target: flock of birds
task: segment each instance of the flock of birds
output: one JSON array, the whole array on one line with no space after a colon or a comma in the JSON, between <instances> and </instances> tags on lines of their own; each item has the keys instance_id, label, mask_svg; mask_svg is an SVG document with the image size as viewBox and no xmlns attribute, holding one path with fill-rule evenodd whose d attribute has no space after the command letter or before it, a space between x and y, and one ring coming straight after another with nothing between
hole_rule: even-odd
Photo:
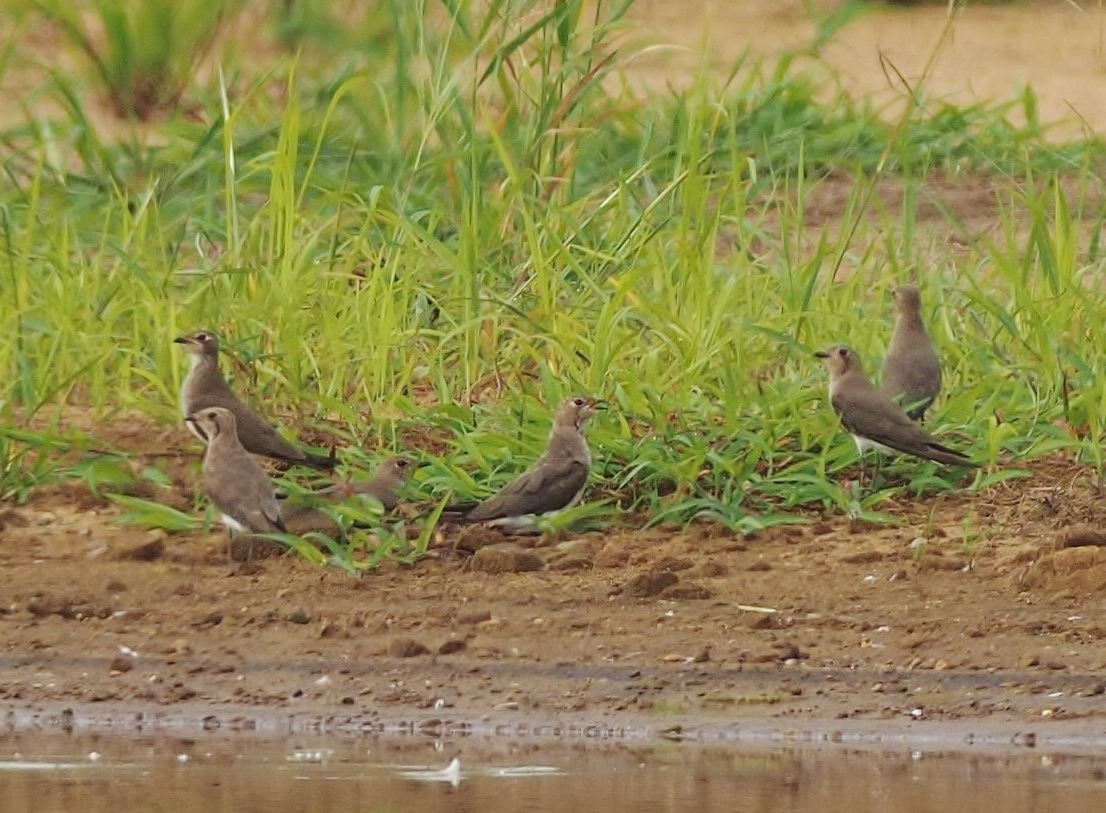
<instances>
[{"instance_id":1,"label":"flock of birds","mask_svg":"<svg viewBox=\"0 0 1106 813\"><path fill-rule=\"evenodd\" d=\"M305 451L286 441L271 424L235 395L220 370L218 339L208 331L175 338L190 355L191 365L182 385L181 406L189 429L206 443L202 472L204 492L220 513L229 532L264 533L288 531L275 487L255 456L331 470L337 463L333 450L328 458ZM841 344L815 354L828 368L830 401L844 428L856 439L863 471L864 452L871 448L904 453L950 465L977 466L962 453L939 442L920 422L941 389L941 368L938 354L922 318L918 287L904 284L895 289L896 321L879 388L870 381L856 352ZM536 463L508 485L479 504L447 508L447 515L455 521L503 524L513 528L533 521L533 517L569 508L580 498L590 473L591 457L583 429L588 419L604 405L593 398L575 394L558 407L547 447ZM370 494L389 511L397 505L400 490L418 463L401 455L384 461L370 481L339 483L317 493L323 499L341 500L355 494Z\"/></svg>"},{"instance_id":2,"label":"flock of birds","mask_svg":"<svg viewBox=\"0 0 1106 813\"><path fill-rule=\"evenodd\" d=\"M250 533L289 532L272 481L254 456L266 457L291 464L301 464L331 470L338 462L333 452L326 457L301 450L283 438L272 425L234 394L220 370L218 339L208 331L175 338L190 355L191 365L182 385L181 408L190 431L206 443L202 472L204 491L219 512L228 531ZM546 451L530 469L489 498L473 505L447 507L445 516L455 522L486 522L513 527L526 524L535 516L561 510L574 504L582 493L590 471L592 457L582 430L586 421L602 406L596 399L577 395L566 399L558 409ZM398 455L383 462L369 481L337 483L315 494L318 498L340 500L358 494L372 495L387 511L397 507L399 493L418 463L412 458Z\"/></svg>"}]
</instances>

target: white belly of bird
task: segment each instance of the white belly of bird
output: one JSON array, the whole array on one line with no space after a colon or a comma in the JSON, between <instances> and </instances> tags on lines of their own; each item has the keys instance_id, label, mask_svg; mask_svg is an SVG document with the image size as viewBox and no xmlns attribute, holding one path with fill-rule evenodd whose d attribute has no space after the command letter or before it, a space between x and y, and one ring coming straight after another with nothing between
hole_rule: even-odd
<instances>
[{"instance_id":1,"label":"white belly of bird","mask_svg":"<svg viewBox=\"0 0 1106 813\"><path fill-rule=\"evenodd\" d=\"M221 514L221 519L224 525L232 532L248 532L249 530L237 520L224 513Z\"/></svg>"},{"instance_id":2,"label":"white belly of bird","mask_svg":"<svg viewBox=\"0 0 1106 813\"><path fill-rule=\"evenodd\" d=\"M853 437L861 457L867 450L873 450L893 455L898 453L893 449L870 439L855 435Z\"/></svg>"},{"instance_id":3,"label":"white belly of bird","mask_svg":"<svg viewBox=\"0 0 1106 813\"><path fill-rule=\"evenodd\" d=\"M523 515L499 518L485 523L490 527L494 527L517 533L523 533L537 530L537 514L530 513ZM559 509L543 513L539 516L548 518L553 517L577 505L581 499L585 488L581 488L567 505Z\"/></svg>"}]
</instances>

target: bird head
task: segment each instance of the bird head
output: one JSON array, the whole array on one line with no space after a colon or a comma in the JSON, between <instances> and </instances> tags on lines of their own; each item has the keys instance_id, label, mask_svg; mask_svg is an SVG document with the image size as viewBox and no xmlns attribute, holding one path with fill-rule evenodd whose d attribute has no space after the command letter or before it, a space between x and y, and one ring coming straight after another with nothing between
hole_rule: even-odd
<instances>
[{"instance_id":1,"label":"bird head","mask_svg":"<svg viewBox=\"0 0 1106 813\"><path fill-rule=\"evenodd\" d=\"M858 370L862 369L860 358L855 351L845 345L838 345L816 352L814 356L822 360L829 371L832 378L838 378L853 370Z\"/></svg>"},{"instance_id":2,"label":"bird head","mask_svg":"<svg viewBox=\"0 0 1106 813\"><path fill-rule=\"evenodd\" d=\"M893 295L894 301L899 312L909 315L919 313L921 308L920 294L917 286L910 284L904 284L895 288Z\"/></svg>"},{"instance_id":3,"label":"bird head","mask_svg":"<svg viewBox=\"0 0 1106 813\"><path fill-rule=\"evenodd\" d=\"M565 400L558 409L556 423L563 425L571 425L578 429L582 428L583 424L603 406L594 398L581 395L574 395Z\"/></svg>"},{"instance_id":4,"label":"bird head","mask_svg":"<svg viewBox=\"0 0 1106 813\"><path fill-rule=\"evenodd\" d=\"M174 343L181 344L188 353L201 356L218 357L219 343L217 337L209 331L201 331L196 333L180 336L174 339Z\"/></svg>"},{"instance_id":5,"label":"bird head","mask_svg":"<svg viewBox=\"0 0 1106 813\"><path fill-rule=\"evenodd\" d=\"M236 434L236 420L234 414L228 410L220 407L209 407L201 410L188 416L185 420L197 430L209 444L218 436L225 433Z\"/></svg>"},{"instance_id":6,"label":"bird head","mask_svg":"<svg viewBox=\"0 0 1106 813\"><path fill-rule=\"evenodd\" d=\"M379 474L389 477L401 483L406 481L418 466L418 462L412 458L404 456L395 456L383 462L380 467Z\"/></svg>"}]
</instances>

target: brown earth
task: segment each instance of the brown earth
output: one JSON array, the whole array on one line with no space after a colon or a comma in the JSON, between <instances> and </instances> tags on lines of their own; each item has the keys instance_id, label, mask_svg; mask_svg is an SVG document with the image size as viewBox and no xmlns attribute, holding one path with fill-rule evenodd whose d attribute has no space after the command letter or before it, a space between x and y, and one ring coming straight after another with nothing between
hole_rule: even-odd
<instances>
[{"instance_id":1,"label":"brown earth","mask_svg":"<svg viewBox=\"0 0 1106 813\"><path fill-rule=\"evenodd\" d=\"M804 10L809 6L824 16L842 4L834 0L699 0L696 13L689 13L689 4L658 0L636 0L632 15L654 45L631 60L632 80L653 90L690 85L703 60L719 79L727 76L745 52L755 61L797 51L804 55L798 63L857 97L867 98L890 117L899 115L909 95L919 93L928 101L960 106L1017 100L1029 84L1035 90L1038 120L1055 124L1049 135L1062 140L1106 133L1106 109L1100 97L1106 70L1106 10L1099 3L1071 3L1060 0L1030 0L1026 2L971 2L957 10L948 38L942 37L948 18L948 4L938 0L908 4L876 4L818 48L809 47L817 30ZM1023 110L1013 109L1009 117L1016 123L1024 122Z\"/></svg>"},{"instance_id":2,"label":"brown earth","mask_svg":"<svg viewBox=\"0 0 1106 813\"><path fill-rule=\"evenodd\" d=\"M898 522L884 527L812 512L806 525L779 528L746 538L713 525L515 539L524 556L471 556L454 550L458 532L441 535L430 557L411 566L391 565L357 578L289 556L265 559L246 569L229 564L222 533L166 534L112 523L116 509L77 483L43 488L26 505L4 508L0 562L0 696L7 707L145 710L199 719L216 709L228 716L313 713L350 721L437 720L647 731L671 728L725 736L725 727L868 724L885 733L917 719L971 722L982 734L1002 724L1058 726L1063 719L1098 726L1106 709L1106 624L1101 613L1106 585L1106 513L1096 475L1085 466L1058 457L1029 464L1032 476L980 493L896 501L884 507ZM137 417L99 428L99 443L134 450L172 449L158 460L179 482L169 502L187 503L198 451L179 427L153 427ZM491 531L469 531L465 543L486 541L505 543Z\"/></svg>"},{"instance_id":3,"label":"brown earth","mask_svg":"<svg viewBox=\"0 0 1106 813\"><path fill-rule=\"evenodd\" d=\"M892 502L893 526L868 526L835 514L810 513L810 523L745 538L711 525L522 540L524 555L498 559L538 567L526 572L478 572L447 534L429 558L411 566L390 565L357 579L289 557L264 560L248 574L227 564L222 534L166 534L118 525L115 508L78 483L41 489L24 505L0 507L0 701L10 709L114 710L124 717L150 712L197 720L216 712L226 721L311 713L355 725L391 720L419 721L430 730L459 721L492 723L512 730L649 731L703 735L824 725L887 733L952 721L1025 741L1075 731L1102 740L1106 700L1106 515L1099 480L1090 468L1060 456L1025 465L1032 475L985 492ZM1030 77L1052 89L1095 26L1052 31L1050 21L1072 11L1030 4L974 9L972 14L1002 19L1004 36L983 54L990 71L972 73L972 84L1027 72L1027 42L1058 59ZM173 500L188 504L198 451L178 427L159 427L139 418L88 427L104 448L171 450L159 460L177 479ZM884 11L872 19L908 21L896 29L865 22L843 32L854 54L911 53L939 8ZM960 222L980 234L996 211L989 180L962 179L934 186L934 197L952 201ZM785 4L734 3L734 15L766 8L759 19L712 29L735 32L786 30ZM1070 96L1043 92L1042 110L1058 111ZM824 185L820 215L833 218L834 184ZM1101 86L1101 53L1089 55L1096 94ZM671 24L673 42L702 26ZM875 58L859 88L877 80Z\"/></svg>"}]
</instances>

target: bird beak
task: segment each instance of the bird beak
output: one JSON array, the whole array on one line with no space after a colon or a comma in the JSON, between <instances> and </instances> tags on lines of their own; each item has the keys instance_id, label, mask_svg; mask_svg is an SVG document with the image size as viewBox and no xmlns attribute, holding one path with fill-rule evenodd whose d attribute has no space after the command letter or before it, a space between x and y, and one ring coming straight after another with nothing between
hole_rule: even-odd
<instances>
[{"instance_id":1,"label":"bird beak","mask_svg":"<svg viewBox=\"0 0 1106 813\"><path fill-rule=\"evenodd\" d=\"M184 344L192 344L193 342L190 336L179 336L173 339L173 343Z\"/></svg>"},{"instance_id":2,"label":"bird beak","mask_svg":"<svg viewBox=\"0 0 1106 813\"><path fill-rule=\"evenodd\" d=\"M210 440L207 435L193 417L189 416L184 418L184 422L190 426L202 438L206 441Z\"/></svg>"},{"instance_id":3,"label":"bird beak","mask_svg":"<svg viewBox=\"0 0 1106 813\"><path fill-rule=\"evenodd\" d=\"M823 359L829 358L830 354L828 351L823 350L819 350L812 355L816 358Z\"/></svg>"}]
</instances>

